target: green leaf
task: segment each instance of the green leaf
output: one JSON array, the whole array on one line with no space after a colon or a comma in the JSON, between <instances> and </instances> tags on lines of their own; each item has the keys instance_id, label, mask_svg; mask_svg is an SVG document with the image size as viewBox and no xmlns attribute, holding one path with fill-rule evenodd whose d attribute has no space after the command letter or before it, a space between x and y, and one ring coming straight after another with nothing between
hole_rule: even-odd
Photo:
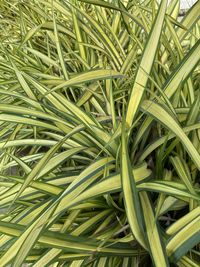
<instances>
[{"instance_id":1,"label":"green leaf","mask_svg":"<svg viewBox=\"0 0 200 267\"><path fill-rule=\"evenodd\" d=\"M158 104L152 101L146 100L142 103L142 110L146 113L153 117L161 123L178 137L184 146L190 156L193 160L197 167L200 169L200 156L199 154L191 142L182 129L172 116L163 108ZM162 117L160 117L160 114L162 114Z\"/></svg>"},{"instance_id":2,"label":"green leaf","mask_svg":"<svg viewBox=\"0 0 200 267\"><path fill-rule=\"evenodd\" d=\"M140 198L144 216L145 225L149 247L150 252L155 266L158 267L163 266L170 266L167 258L167 254L164 245L164 241L162 238L162 236L158 225L156 219L154 215L153 208L151 204L148 196L146 192L141 192L140 194Z\"/></svg>"},{"instance_id":3,"label":"green leaf","mask_svg":"<svg viewBox=\"0 0 200 267\"><path fill-rule=\"evenodd\" d=\"M181 257L185 255L188 251L200 242L200 230L199 232L200 224L200 215L197 216L197 217L190 222L177 233L168 240L167 247L168 254L171 259L172 262L176 262L181 259Z\"/></svg>"},{"instance_id":4,"label":"green leaf","mask_svg":"<svg viewBox=\"0 0 200 267\"><path fill-rule=\"evenodd\" d=\"M124 76L124 75L120 73L113 70L109 70L103 69L105 70L92 70L79 75L57 86L51 90L46 94L48 94L50 93L66 87L75 86L79 84L99 80L101 80L113 78L123 78Z\"/></svg>"},{"instance_id":5,"label":"green leaf","mask_svg":"<svg viewBox=\"0 0 200 267\"><path fill-rule=\"evenodd\" d=\"M140 203L139 196L136 186L136 184L131 169L130 158L129 160L128 149L127 138L126 133L124 128L122 132L121 157L121 182L123 193L125 205L127 216L130 226L132 232L137 241L145 248L147 248L146 241L144 235L144 225Z\"/></svg>"},{"instance_id":6,"label":"green leaf","mask_svg":"<svg viewBox=\"0 0 200 267\"><path fill-rule=\"evenodd\" d=\"M188 77L192 72L197 65L200 59L200 53L199 55L200 45L200 41L199 39L196 43L176 68L171 74L163 86L164 93L166 94L168 98L172 97L172 96L176 91L181 83L183 83Z\"/></svg>"},{"instance_id":7,"label":"green leaf","mask_svg":"<svg viewBox=\"0 0 200 267\"><path fill-rule=\"evenodd\" d=\"M143 53L142 58L138 67L131 93L130 95L129 102L127 110L126 118L126 122L130 128L131 126L133 121L138 111L146 86L153 64L157 49L162 29L163 22L164 20L167 3L167 1L165 0L161 2L161 3L155 22L149 35L147 43Z\"/></svg>"}]
</instances>

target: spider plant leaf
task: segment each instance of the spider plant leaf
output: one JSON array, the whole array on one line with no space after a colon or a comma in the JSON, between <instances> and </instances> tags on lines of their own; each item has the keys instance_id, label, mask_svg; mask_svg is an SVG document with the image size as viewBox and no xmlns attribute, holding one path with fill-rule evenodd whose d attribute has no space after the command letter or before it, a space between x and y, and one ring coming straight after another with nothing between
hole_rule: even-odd
<instances>
[{"instance_id":1,"label":"spider plant leaf","mask_svg":"<svg viewBox=\"0 0 200 267\"><path fill-rule=\"evenodd\" d=\"M152 257L155 266L170 266L168 260L166 250L164 246L164 241L161 234L159 227L156 221L151 203L146 192L141 192L140 194L140 198L144 216L145 226L147 234L147 238L148 240L150 253Z\"/></svg>"},{"instance_id":2,"label":"spider plant leaf","mask_svg":"<svg viewBox=\"0 0 200 267\"><path fill-rule=\"evenodd\" d=\"M194 260L188 257L188 256L184 256L177 262L177 266L182 267L198 267L199 263Z\"/></svg>"},{"instance_id":3,"label":"spider plant leaf","mask_svg":"<svg viewBox=\"0 0 200 267\"><path fill-rule=\"evenodd\" d=\"M142 58L138 67L137 73L135 77L134 83L132 89L129 100L126 117L126 122L129 127L131 127L133 121L139 109L139 106L141 102L144 92L148 79L148 75L150 74L156 53L161 33L166 10L167 2L165 0L161 2L161 3L155 22L149 35L147 43L143 53Z\"/></svg>"},{"instance_id":4,"label":"spider plant leaf","mask_svg":"<svg viewBox=\"0 0 200 267\"><path fill-rule=\"evenodd\" d=\"M200 5L199 1L196 1L196 2L188 11L184 17L182 21L182 25L189 30L189 29L193 28L192 27L196 22L199 19ZM177 28L177 35L181 41L188 32L184 29L180 28Z\"/></svg>"},{"instance_id":5,"label":"spider plant leaf","mask_svg":"<svg viewBox=\"0 0 200 267\"><path fill-rule=\"evenodd\" d=\"M56 235L52 232L48 231L48 233L43 235L39 238L39 242L43 244L47 244L52 247L65 249L63 250L68 251L70 251L68 252L75 251L79 252L83 251L91 253L97 249L98 249L101 255L117 255L117 253L121 254L122 255L133 255L137 252L135 251L127 248L127 246L116 246L118 245L108 248L98 247L99 245L95 240L87 241L87 243L85 239L78 237L68 236L67 238L63 238L63 234L56 234ZM21 233L24 229L24 227L17 224L13 224L9 223L7 226L5 222L0 222L0 232L13 236L21 236L20 238L24 235L24 233L21 235ZM0 259L1 264L5 264L10 262L12 256L15 252L14 248L11 254L6 258L5 256L7 253L3 256L1 260ZM15 266L20 266L20 265L23 261L24 260L17 257L19 256L17 256L14 262Z\"/></svg>"},{"instance_id":6,"label":"spider plant leaf","mask_svg":"<svg viewBox=\"0 0 200 267\"><path fill-rule=\"evenodd\" d=\"M172 164L174 164L176 170L179 175L180 179L182 179L186 186L190 192L191 194L195 194L195 189L194 191L193 186L191 182L191 178L189 172L187 172L185 164L181 161L180 157L176 156L177 157L171 157Z\"/></svg>"},{"instance_id":7,"label":"spider plant leaf","mask_svg":"<svg viewBox=\"0 0 200 267\"><path fill-rule=\"evenodd\" d=\"M124 9L121 8L116 5L100 0L77 0L79 1L87 3L96 5L115 10L125 13L125 14L139 25L142 27L143 26L142 22L138 17L131 14Z\"/></svg>"},{"instance_id":8,"label":"spider plant leaf","mask_svg":"<svg viewBox=\"0 0 200 267\"><path fill-rule=\"evenodd\" d=\"M59 36L58 29L54 13L53 11L53 25L54 27L55 41L58 53L59 60L62 70L63 74L65 79L67 80L69 79L69 75L67 70L66 67L64 59L63 54L61 43L59 39Z\"/></svg>"},{"instance_id":9,"label":"spider plant leaf","mask_svg":"<svg viewBox=\"0 0 200 267\"><path fill-rule=\"evenodd\" d=\"M42 60L42 61L50 66L53 66L58 67L58 65L56 61L51 58L50 58L46 55L37 50L27 47L26 50L27 48L27 52L28 51Z\"/></svg>"},{"instance_id":10,"label":"spider plant leaf","mask_svg":"<svg viewBox=\"0 0 200 267\"><path fill-rule=\"evenodd\" d=\"M18 48L18 49L22 49L21 48L28 40L32 38L33 34L34 35L41 29L42 25L43 24L33 27L35 28L30 29L30 32L29 30L21 43Z\"/></svg>"},{"instance_id":11,"label":"spider plant leaf","mask_svg":"<svg viewBox=\"0 0 200 267\"><path fill-rule=\"evenodd\" d=\"M164 125L171 131L180 139L188 153L195 163L198 168L200 169L200 156L199 154L189 139L185 134L182 129L170 114L158 104L152 101L146 100L142 103L142 109ZM162 114L162 118L161 119L160 114Z\"/></svg>"},{"instance_id":12,"label":"spider plant leaf","mask_svg":"<svg viewBox=\"0 0 200 267\"><path fill-rule=\"evenodd\" d=\"M167 80L163 87L163 89L168 98L172 97L172 96L176 91L178 87L181 83L185 81L192 72L197 65L200 59L199 48L200 50L200 41L199 39L196 43L179 64L177 67Z\"/></svg>"},{"instance_id":13,"label":"spider plant leaf","mask_svg":"<svg viewBox=\"0 0 200 267\"><path fill-rule=\"evenodd\" d=\"M5 121L9 122L20 123L28 125L36 126L45 128L57 131L59 129L55 126L54 126L51 124L37 120L20 116L13 115L7 114L0 113L0 121Z\"/></svg>"},{"instance_id":14,"label":"spider plant leaf","mask_svg":"<svg viewBox=\"0 0 200 267\"><path fill-rule=\"evenodd\" d=\"M48 92L48 94L52 92L56 91L62 88L71 86L75 86L79 84L99 80L101 80L113 78L122 78L124 74L120 74L120 73L113 70L103 69L105 70L92 70L88 72L81 74L76 77L72 78L69 80L57 86Z\"/></svg>"},{"instance_id":15,"label":"spider plant leaf","mask_svg":"<svg viewBox=\"0 0 200 267\"><path fill-rule=\"evenodd\" d=\"M74 28L75 33L80 55L83 61L87 62L86 50L84 46L82 45L83 41L81 29L80 30L79 23L80 23L77 15L77 11L76 9L72 7L72 16ZM72 3L75 1L71 1Z\"/></svg>"},{"instance_id":16,"label":"spider plant leaf","mask_svg":"<svg viewBox=\"0 0 200 267\"><path fill-rule=\"evenodd\" d=\"M137 241L145 248L147 248L146 241L144 237L144 225L142 215L142 211L141 209L139 197L135 182L131 168L130 160L128 155L128 151L127 138L125 130L122 131L121 158L121 184L124 196L125 208L127 213L127 217L133 234Z\"/></svg>"},{"instance_id":17,"label":"spider plant leaf","mask_svg":"<svg viewBox=\"0 0 200 267\"><path fill-rule=\"evenodd\" d=\"M184 227L189 223L195 219L195 218L199 216L200 212L200 207L197 207L191 211L180 219L178 220L174 223L168 228L167 227L166 233L169 235L175 235L177 233Z\"/></svg>"},{"instance_id":18,"label":"spider plant leaf","mask_svg":"<svg viewBox=\"0 0 200 267\"><path fill-rule=\"evenodd\" d=\"M199 230L200 224L200 214L198 214L198 216L191 221L177 233L169 239L168 243L167 244L167 248L168 254L171 259L171 261L176 262L181 259L181 257L185 255L189 250L200 242L200 234Z\"/></svg>"},{"instance_id":19,"label":"spider plant leaf","mask_svg":"<svg viewBox=\"0 0 200 267\"><path fill-rule=\"evenodd\" d=\"M23 234L20 233L19 229L13 228L15 227L8 228L8 224L7 226L3 228L6 232L8 235L15 235L20 236L17 240L8 250L0 259L0 263L2 266L7 265L15 256L15 266L21 266L21 265L28 254L30 249L34 244L36 239L37 239L40 232L41 227L45 221L49 218L50 214L51 213L46 213L40 221L40 228L38 225L38 221L40 218L36 220L35 221L27 230L23 232ZM21 248L22 248L21 253L17 254L20 249ZM34 227L37 225L37 228ZM0 230L2 233L2 229ZM29 237L28 239L26 238ZM20 257L17 256L19 255Z\"/></svg>"},{"instance_id":20,"label":"spider plant leaf","mask_svg":"<svg viewBox=\"0 0 200 267\"><path fill-rule=\"evenodd\" d=\"M15 201L27 187L28 187L32 180L40 178L38 177L42 170L44 172L40 175L42 175L49 171L49 169L53 168L60 163L60 161L66 160L66 158L71 156L84 149L85 148L73 148L69 150L63 154L58 155L53 161L51 157L59 148L60 148L65 140L65 139L59 142L54 146L47 151L47 152L41 160L36 165L31 171L28 175L25 181L22 185L14 200ZM51 159L50 165L47 165L48 164ZM46 170L44 167L46 166Z\"/></svg>"},{"instance_id":21,"label":"spider plant leaf","mask_svg":"<svg viewBox=\"0 0 200 267\"><path fill-rule=\"evenodd\" d=\"M150 144L149 145L144 151L140 158L141 163L152 151L153 151L158 147L162 145L166 140L167 138L167 140L171 140L171 139L176 137L176 134L172 133L165 136L164 136L155 141L154 141ZM192 131L200 128L200 124L198 123L196 124L182 128L182 129L186 134Z\"/></svg>"}]
</instances>

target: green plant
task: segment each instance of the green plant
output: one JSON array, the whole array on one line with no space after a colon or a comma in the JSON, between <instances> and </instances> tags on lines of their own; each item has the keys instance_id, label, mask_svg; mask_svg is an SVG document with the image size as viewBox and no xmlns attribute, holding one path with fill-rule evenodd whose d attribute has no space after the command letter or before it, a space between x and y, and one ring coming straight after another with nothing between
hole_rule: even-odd
<instances>
[{"instance_id":1,"label":"green plant","mask_svg":"<svg viewBox=\"0 0 200 267\"><path fill-rule=\"evenodd\" d=\"M52 266L114 266L151 266L161 267L174 265L181 267L199 266L200 260L199 244L200 240L200 194L199 190L200 148L199 137L200 131L199 114L200 96L199 92L200 70L198 65L200 58L199 21L200 7L199 1L189 10L180 22L178 18L180 1L173 0L167 6L167 0L163 0L160 5L154 0L134 1L66 0L8 1L1 1L0 104L0 169L0 205L1 209L0 232L0 245L1 249L0 266L22 266L25 261L35 267Z\"/></svg>"}]
</instances>

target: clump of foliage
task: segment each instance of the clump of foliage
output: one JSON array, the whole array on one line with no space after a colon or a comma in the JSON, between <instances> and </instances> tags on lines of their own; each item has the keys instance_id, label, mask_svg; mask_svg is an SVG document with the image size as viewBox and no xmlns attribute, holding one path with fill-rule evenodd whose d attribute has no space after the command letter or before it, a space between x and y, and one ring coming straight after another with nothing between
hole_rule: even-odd
<instances>
[{"instance_id":1,"label":"clump of foliage","mask_svg":"<svg viewBox=\"0 0 200 267\"><path fill-rule=\"evenodd\" d=\"M0 266L10 266L21 267L25 262L35 267L53 266L68 266L73 267L86 266L135 267L153 266L160 267L171 266L188 267L200 265L200 191L199 187L200 167L200 70L198 65L200 58L200 30L199 26L200 0L186 14L182 20L178 19L180 0L162 0L159 5L155 0L134 1L112 0L31 0L2 0L0 4L1 23L0 70L0 224Z\"/></svg>"}]
</instances>

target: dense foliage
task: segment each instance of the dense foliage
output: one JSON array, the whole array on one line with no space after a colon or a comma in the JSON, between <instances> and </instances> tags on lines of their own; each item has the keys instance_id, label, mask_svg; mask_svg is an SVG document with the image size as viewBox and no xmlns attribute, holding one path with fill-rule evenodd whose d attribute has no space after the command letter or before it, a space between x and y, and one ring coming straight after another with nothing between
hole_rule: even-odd
<instances>
[{"instance_id":1,"label":"dense foliage","mask_svg":"<svg viewBox=\"0 0 200 267\"><path fill-rule=\"evenodd\" d=\"M35 267L54 266L140 267L150 266L163 267L167 266L196 267L200 266L200 188L200 69L198 64L200 59L200 0L185 15L183 19L179 19L180 0L162 0L160 5L154 0L30 0L1 0L0 5L0 35L1 39L0 54L0 255L0 266L10 266L21 267L25 262Z\"/></svg>"}]
</instances>

